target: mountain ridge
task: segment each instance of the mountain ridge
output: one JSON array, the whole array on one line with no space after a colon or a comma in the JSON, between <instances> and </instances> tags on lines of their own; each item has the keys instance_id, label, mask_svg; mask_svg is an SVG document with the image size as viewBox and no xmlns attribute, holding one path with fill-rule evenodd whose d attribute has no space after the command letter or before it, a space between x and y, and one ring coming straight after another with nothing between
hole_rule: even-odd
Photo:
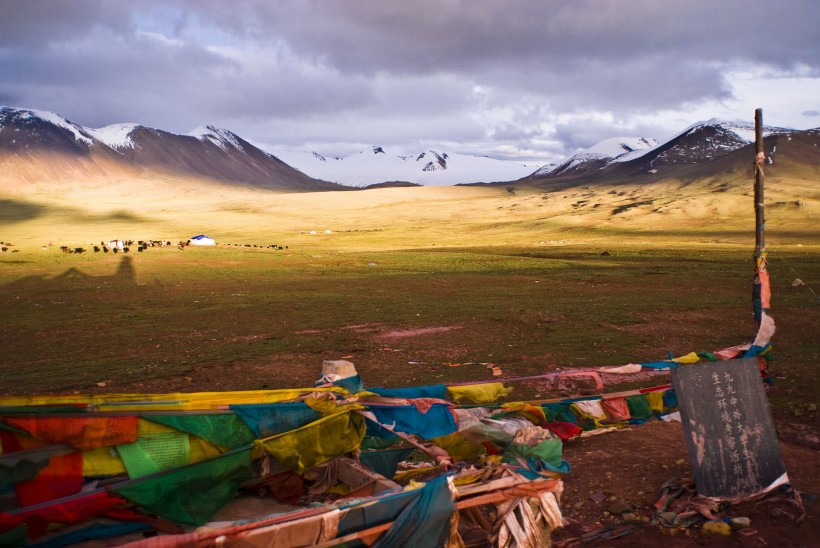
<instances>
[{"instance_id":1,"label":"mountain ridge","mask_svg":"<svg viewBox=\"0 0 820 548\"><path fill-rule=\"evenodd\" d=\"M705 176L714 162L746 146L755 137L752 124L711 119L693 124L662 143L648 137L617 137L604 140L568 158L559 165L536 166L481 156L446 152L432 148L413 154L394 154L377 144L345 157L293 150L281 155L262 150L231 131L205 124L182 136L136 123L114 124L97 129L84 127L49 111L0 107L0 188L22 190L28 185L39 188L62 184L81 184L86 187L129 178L146 181L159 179L188 189L205 184L291 192L364 189L397 186L428 186L524 184L572 186L604 178L613 181L642 183L648 177L693 177L695 172ZM767 139L780 135L796 135L802 132L785 128L764 127ZM809 166L817 165L809 156L799 160Z\"/></svg>"},{"instance_id":2,"label":"mountain ridge","mask_svg":"<svg viewBox=\"0 0 820 548\"><path fill-rule=\"evenodd\" d=\"M28 162L32 168L40 168L44 178L60 179L84 177L97 177L107 171L113 176L123 172L132 175L185 178L196 177L227 185L235 185L272 190L302 191L345 190L339 185L310 177L227 130L204 126L187 135L180 135L136 124L116 124L97 129L87 128L48 111L0 107L0 165L9 168ZM37 169L26 169L29 181ZM66 173L64 166L69 164L72 169ZM5 178L15 178L11 172Z\"/></svg>"},{"instance_id":3,"label":"mountain ridge","mask_svg":"<svg viewBox=\"0 0 820 548\"><path fill-rule=\"evenodd\" d=\"M379 145L371 145L355 153L342 157L325 154L316 150L306 151L281 148L271 150L273 154L301 171L323 179L358 188L362 188L391 181L395 181L426 186L448 186L452 185L515 180L532 172L537 166L533 164L496 159L483 156L448 152L431 148L413 153L394 153Z\"/></svg>"}]
</instances>

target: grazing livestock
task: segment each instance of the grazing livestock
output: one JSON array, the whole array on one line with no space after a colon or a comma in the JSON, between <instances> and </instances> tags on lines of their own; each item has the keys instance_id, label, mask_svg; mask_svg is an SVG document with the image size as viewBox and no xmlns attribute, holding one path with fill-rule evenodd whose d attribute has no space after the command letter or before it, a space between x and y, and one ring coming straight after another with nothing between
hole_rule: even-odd
<instances>
[{"instance_id":1,"label":"grazing livestock","mask_svg":"<svg viewBox=\"0 0 820 548\"><path fill-rule=\"evenodd\" d=\"M8 247L4 246L0 249L3 253L4 253L8 251Z\"/></svg>"},{"instance_id":2,"label":"grazing livestock","mask_svg":"<svg viewBox=\"0 0 820 548\"><path fill-rule=\"evenodd\" d=\"M71 252L69 248L66 246L61 246L60 249L62 252L66 254Z\"/></svg>"},{"instance_id":3,"label":"grazing livestock","mask_svg":"<svg viewBox=\"0 0 820 548\"><path fill-rule=\"evenodd\" d=\"M96 245L93 246L93 251L96 253L100 252L100 247Z\"/></svg>"}]
</instances>

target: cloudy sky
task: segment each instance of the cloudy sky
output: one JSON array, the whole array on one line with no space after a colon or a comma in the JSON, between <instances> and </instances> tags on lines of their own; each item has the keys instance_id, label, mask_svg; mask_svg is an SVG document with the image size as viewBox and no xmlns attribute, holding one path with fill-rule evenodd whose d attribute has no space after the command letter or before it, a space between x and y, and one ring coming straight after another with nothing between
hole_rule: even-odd
<instances>
[{"instance_id":1,"label":"cloudy sky","mask_svg":"<svg viewBox=\"0 0 820 548\"><path fill-rule=\"evenodd\" d=\"M84 126L95 127L130 121L182 134L206 123L226 128L269 151L283 146L345 156L373 144L398 152L415 152L430 148L547 163L613 136L671 137L691 124L711 117L752 122L755 107L763 107L765 124L803 129L820 126L820 2L816 0L285 0L0 0L0 105L49 110Z\"/></svg>"}]
</instances>

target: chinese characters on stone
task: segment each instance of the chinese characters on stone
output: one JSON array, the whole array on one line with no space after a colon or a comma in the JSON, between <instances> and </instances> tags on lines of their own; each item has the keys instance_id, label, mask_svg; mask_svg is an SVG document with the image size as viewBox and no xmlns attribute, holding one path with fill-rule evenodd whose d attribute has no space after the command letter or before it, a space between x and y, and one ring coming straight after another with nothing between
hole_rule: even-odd
<instances>
[{"instance_id":1,"label":"chinese characters on stone","mask_svg":"<svg viewBox=\"0 0 820 548\"><path fill-rule=\"evenodd\" d=\"M734 379L728 371L721 374L714 372L711 376L713 383L716 400L724 430L732 473L739 478L751 473L751 468L754 462L754 457L748 446L749 440L742 427L742 420L743 416L738 406L738 399L733 384Z\"/></svg>"}]
</instances>

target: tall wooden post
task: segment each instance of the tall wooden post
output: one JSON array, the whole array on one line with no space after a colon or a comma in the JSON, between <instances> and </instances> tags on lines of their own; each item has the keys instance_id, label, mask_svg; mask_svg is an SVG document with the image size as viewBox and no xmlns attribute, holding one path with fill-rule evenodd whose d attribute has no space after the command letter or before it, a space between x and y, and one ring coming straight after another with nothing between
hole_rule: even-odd
<instances>
[{"instance_id":1,"label":"tall wooden post","mask_svg":"<svg viewBox=\"0 0 820 548\"><path fill-rule=\"evenodd\" d=\"M755 321L760 326L763 314L768 313L770 297L768 274L766 266L764 195L764 170L765 158L763 134L762 109L758 108L755 112L755 145L756 149L755 168L754 203L755 211L755 249L754 253L755 267L753 290L753 306Z\"/></svg>"},{"instance_id":2,"label":"tall wooden post","mask_svg":"<svg viewBox=\"0 0 820 548\"><path fill-rule=\"evenodd\" d=\"M756 157L754 197L755 202L756 224L756 249L765 249L765 233L764 229L765 225L764 210L764 172L763 168L765 161L763 134L762 109L759 108L755 110L755 137Z\"/></svg>"}]
</instances>

